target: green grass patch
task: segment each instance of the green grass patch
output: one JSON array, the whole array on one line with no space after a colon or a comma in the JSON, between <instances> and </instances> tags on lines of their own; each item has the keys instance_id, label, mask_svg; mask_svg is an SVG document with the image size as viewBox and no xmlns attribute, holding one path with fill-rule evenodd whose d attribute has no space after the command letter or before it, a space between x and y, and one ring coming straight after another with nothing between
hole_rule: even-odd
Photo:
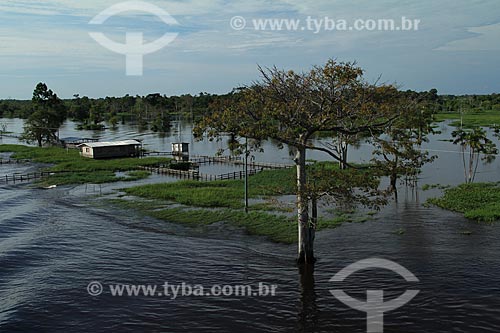
<instances>
[{"instance_id":1,"label":"green grass patch","mask_svg":"<svg viewBox=\"0 0 500 333\"><path fill-rule=\"evenodd\" d=\"M243 191L241 188L237 188L230 186L230 182L209 182L187 181L180 181L175 183L157 184L146 185L127 189L123 189L127 194L150 199L155 199L171 201L190 206L201 207L215 207L238 208L242 208Z\"/></svg>"},{"instance_id":2,"label":"green grass patch","mask_svg":"<svg viewBox=\"0 0 500 333\"><path fill-rule=\"evenodd\" d=\"M244 190L244 180L232 180L228 181L200 182L198 181L180 181L175 183L153 184L124 189L127 194L145 198L172 201L185 205L197 207L217 207L238 209L243 208ZM255 198L266 196L271 196L291 194L295 193L295 169L284 169L282 170L275 170L263 171L249 178L249 193L250 197ZM259 208L259 204L255 205Z\"/></svg>"},{"instance_id":3,"label":"green grass patch","mask_svg":"<svg viewBox=\"0 0 500 333\"><path fill-rule=\"evenodd\" d=\"M125 158L101 160L97 160L81 157L78 150L71 149L67 150L62 148L54 147L41 148L18 145L0 145L0 152L13 152L12 158L23 160L26 159L37 163L54 164L45 171L72 171L67 173L56 174L45 180L41 184L61 185L74 184L93 183L97 184L120 181L130 181L143 179L149 176L148 172L138 169L142 166L152 166L160 163L164 164L168 164L171 159L153 157L140 159L138 158ZM115 172L124 172L129 171L125 176L116 176Z\"/></svg>"},{"instance_id":4,"label":"green grass patch","mask_svg":"<svg viewBox=\"0 0 500 333\"><path fill-rule=\"evenodd\" d=\"M148 178L151 174L150 172L142 170L136 170L134 171L130 171L126 173L126 179L130 181L132 181L144 179Z\"/></svg>"},{"instance_id":5,"label":"green grass patch","mask_svg":"<svg viewBox=\"0 0 500 333\"><path fill-rule=\"evenodd\" d=\"M349 222L351 221L349 216L347 215L341 215L336 217L328 219L320 218L318 220L317 226L317 230L330 229L338 227L344 223Z\"/></svg>"},{"instance_id":6,"label":"green grass patch","mask_svg":"<svg viewBox=\"0 0 500 333\"><path fill-rule=\"evenodd\" d=\"M145 198L172 201L186 205L198 207L218 207L239 209L243 207L244 191L244 180L230 180L226 181L200 182L198 181L180 181L175 183L153 184L124 189L127 194ZM249 196L252 198L269 198L284 195L292 195L296 193L296 171L294 167L289 169L271 170L267 170L260 172L249 178ZM271 204L265 203L263 204L253 204L254 209L266 210L283 211L287 209L286 207L273 209ZM327 165L327 168L338 169L338 164L322 162L315 165Z\"/></svg>"},{"instance_id":7,"label":"green grass patch","mask_svg":"<svg viewBox=\"0 0 500 333\"><path fill-rule=\"evenodd\" d=\"M244 206L244 181L238 180L209 182L189 181L180 181L175 183L153 184L124 189L122 190L129 195L154 201L154 207L145 207L135 201L128 202L129 207L141 210L146 214L167 221L194 226L224 222L242 227L250 234L267 236L274 241L286 243L297 242L297 224L296 217L289 215L297 208L279 202L275 197L283 195L292 195L296 193L296 174L295 169L282 169L263 171L249 178L249 197L254 198L266 198L266 202L256 203L250 206L250 214L245 214L242 210ZM337 227L346 222L362 223L370 219L369 216L354 216L355 210L342 209L333 211L336 216L332 218L319 217L317 230ZM191 207L190 209L180 207L172 208L160 208L158 203L169 204L175 203ZM337 164L329 163L328 168L338 168Z\"/></svg>"},{"instance_id":8,"label":"green grass patch","mask_svg":"<svg viewBox=\"0 0 500 333\"><path fill-rule=\"evenodd\" d=\"M429 199L428 202L435 205L448 210L463 213L465 217L473 220L489 222L500 220L500 183L478 183L476 184L464 184L453 188L447 189L442 197Z\"/></svg>"},{"instance_id":9,"label":"green grass patch","mask_svg":"<svg viewBox=\"0 0 500 333\"><path fill-rule=\"evenodd\" d=\"M491 110L487 111L471 111L462 113L462 115L459 113L440 113L435 115L435 121L441 122L447 120L453 120L450 126L459 126L461 117L463 122L463 126L468 128L480 126L485 127L491 127L495 125L500 125L500 111L496 110Z\"/></svg>"},{"instance_id":10,"label":"green grass patch","mask_svg":"<svg viewBox=\"0 0 500 333\"><path fill-rule=\"evenodd\" d=\"M156 202L132 201L120 199L112 199L110 202L121 207L136 209L149 216L169 222L185 225L190 227L205 226L211 225L215 223L226 223L232 226L240 227L249 234L253 235L264 236L275 242L287 244L292 244L297 242L297 232L296 221L283 216L271 214L263 212L250 212L247 214L241 211L237 211L232 209L193 209L184 207L164 208L163 204Z\"/></svg>"},{"instance_id":11,"label":"green grass patch","mask_svg":"<svg viewBox=\"0 0 500 333\"><path fill-rule=\"evenodd\" d=\"M290 204L281 203L276 200L276 202L271 202L273 201L258 203L250 205L250 210L263 211L271 211L285 213L293 213L296 209L295 205L294 203L290 205Z\"/></svg>"}]
</instances>

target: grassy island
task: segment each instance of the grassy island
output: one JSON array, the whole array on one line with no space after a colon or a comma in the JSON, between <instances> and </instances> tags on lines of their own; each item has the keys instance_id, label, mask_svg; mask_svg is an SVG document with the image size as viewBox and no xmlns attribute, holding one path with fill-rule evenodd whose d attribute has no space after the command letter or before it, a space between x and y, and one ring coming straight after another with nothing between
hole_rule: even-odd
<instances>
[{"instance_id":1,"label":"grassy island","mask_svg":"<svg viewBox=\"0 0 500 333\"><path fill-rule=\"evenodd\" d=\"M489 110L487 111L470 111L461 113L457 112L443 113L439 113L434 116L436 121L441 122L447 120L453 120L450 124L452 126L460 126L462 122L464 127L469 128L480 126L483 127L491 127L495 125L500 125L500 110Z\"/></svg>"},{"instance_id":2,"label":"grassy island","mask_svg":"<svg viewBox=\"0 0 500 333\"><path fill-rule=\"evenodd\" d=\"M121 181L132 181L147 178L151 173L140 170L140 166L149 166L161 163L165 164L172 160L167 158L145 158L141 159L133 158L128 158L104 160L97 160L81 157L78 150L71 149L67 150L59 147L49 147L43 148L18 145L0 145L0 153L13 153L10 158L21 160L26 160L38 163L51 165L42 170L47 171L56 172L50 178L42 180L39 184L43 186L48 185L60 185L94 183L97 184ZM125 174L116 175L121 172Z\"/></svg>"},{"instance_id":3,"label":"grassy island","mask_svg":"<svg viewBox=\"0 0 500 333\"><path fill-rule=\"evenodd\" d=\"M150 216L170 222L191 226L206 226L221 222L241 228L250 234L264 236L275 242L290 244L297 242L297 228L294 202L285 205L277 200L277 196L294 195L296 190L296 172L293 168L289 169L263 171L249 178L249 195L252 201L248 215L243 212L244 203L244 181L238 180L216 181L212 182L182 181L170 183L153 184L123 189L126 194L134 197L134 201L123 199L114 199L110 201L119 206L137 209ZM317 226L317 230L337 227L346 222L365 222L368 218L353 210L347 211L335 211L334 217L320 217Z\"/></svg>"},{"instance_id":4,"label":"grassy island","mask_svg":"<svg viewBox=\"0 0 500 333\"><path fill-rule=\"evenodd\" d=\"M214 181L210 182L196 181L180 181L172 183L162 183L138 186L121 190L128 196L134 196L134 201L124 198L108 200L113 204L119 207L138 210L142 213L159 219L192 227L207 226L217 223L223 223L240 228L253 235L264 236L275 242L290 244L297 242L297 229L294 200L288 203L281 202L278 197L289 195L294 195L296 190L296 168L263 171L249 178L249 195L252 200L248 215L243 211L244 203L244 185L243 180ZM78 151L54 147L50 148L31 147L20 145L0 145L0 153L12 153L11 158L49 165L43 170L55 172L54 175L37 183L41 186L79 184L92 183L96 184L120 181L132 181L148 177L150 173L140 170L140 166L151 166L159 163L167 164L172 160L167 158L133 158L98 160L81 157ZM336 227L345 222L364 222L369 218L357 214L353 209L347 212L337 211L333 212L334 217L319 217L317 230ZM332 163L331 168L337 168L337 163Z\"/></svg>"},{"instance_id":5,"label":"grassy island","mask_svg":"<svg viewBox=\"0 0 500 333\"><path fill-rule=\"evenodd\" d=\"M487 222L492 222L500 219L500 183L478 183L474 184L465 184L445 190L444 195L440 198L429 199L428 202L435 205L448 210L463 213L465 217L473 220Z\"/></svg>"}]
</instances>

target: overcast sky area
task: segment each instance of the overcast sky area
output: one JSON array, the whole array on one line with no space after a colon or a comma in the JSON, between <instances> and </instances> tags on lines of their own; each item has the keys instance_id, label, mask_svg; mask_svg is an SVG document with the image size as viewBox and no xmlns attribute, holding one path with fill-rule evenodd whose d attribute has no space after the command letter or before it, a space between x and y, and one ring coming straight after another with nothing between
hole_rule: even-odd
<instances>
[{"instance_id":1,"label":"overcast sky area","mask_svg":"<svg viewBox=\"0 0 500 333\"><path fill-rule=\"evenodd\" d=\"M404 89L425 90L436 88L442 94L487 94L500 92L500 0L260 0L244 1L204 0L146 1L165 10L177 21L179 25L167 25L154 14L129 12L114 16L101 25L88 25L91 19L109 6L122 2L114 0L1 0L0 5L0 98L29 99L37 82L44 82L61 97L70 98L75 94L97 97L159 93L167 95L209 93L224 93L258 79L257 65L270 66L301 71L310 69L312 65L323 65L329 57L343 61L355 61L366 70L366 78L373 82L381 75L381 82L396 83ZM350 23L357 19L394 19L399 23L403 17L421 20L418 31L338 31L322 29L318 32L305 29L274 31L259 31L253 28L253 20L274 18L306 21L307 17L318 19L346 20ZM114 41L124 44L126 32L143 32L146 42L152 42L167 33L179 33L174 41L159 51L144 57L144 76L125 76L125 55L115 53L98 44L88 33L101 32ZM229 23L234 16L246 18L246 29L234 30Z\"/></svg>"}]
</instances>

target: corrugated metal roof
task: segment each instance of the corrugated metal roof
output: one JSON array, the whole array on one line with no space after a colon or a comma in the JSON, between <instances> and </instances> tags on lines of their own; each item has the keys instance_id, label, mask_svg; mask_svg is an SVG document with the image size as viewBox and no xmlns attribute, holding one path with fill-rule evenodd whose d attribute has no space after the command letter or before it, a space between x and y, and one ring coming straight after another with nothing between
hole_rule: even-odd
<instances>
[{"instance_id":1,"label":"corrugated metal roof","mask_svg":"<svg viewBox=\"0 0 500 333\"><path fill-rule=\"evenodd\" d=\"M125 141L105 142L85 143L78 145L78 147L82 147L83 146L92 148L101 147L120 146L137 145L141 145L140 141L134 140L123 140Z\"/></svg>"}]
</instances>

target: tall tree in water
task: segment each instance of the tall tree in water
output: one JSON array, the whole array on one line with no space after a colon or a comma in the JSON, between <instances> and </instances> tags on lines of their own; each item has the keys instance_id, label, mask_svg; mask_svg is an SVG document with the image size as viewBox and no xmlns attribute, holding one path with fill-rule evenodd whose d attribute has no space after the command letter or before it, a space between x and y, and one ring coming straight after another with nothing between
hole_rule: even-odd
<instances>
[{"instance_id":1,"label":"tall tree in water","mask_svg":"<svg viewBox=\"0 0 500 333\"><path fill-rule=\"evenodd\" d=\"M273 139L294 148L297 178L298 250L297 262L311 264L315 261L313 248L315 224L311 222L309 213L312 196L308 193L308 174L306 166L306 152L310 150L320 151L339 161L341 160L333 149L316 144L312 139L315 134L325 131L336 135L340 134L353 135L374 131L382 131L403 112L406 106L411 107L413 103L403 103L404 96L392 85L369 85L363 78L363 70L354 63L340 63L330 59L323 67L316 66L304 74L276 69L260 69L262 80L242 90L231 103L217 109L198 123L195 133L198 137L205 133L214 138L226 133L259 140ZM334 191L339 190L333 186L326 189Z\"/></svg>"},{"instance_id":2,"label":"tall tree in water","mask_svg":"<svg viewBox=\"0 0 500 333\"><path fill-rule=\"evenodd\" d=\"M464 171L465 180L467 184L473 183L476 175L480 160L486 163L490 163L496 158L496 154L498 154L498 150L494 142L489 139L485 130L481 128L477 127L470 130L459 129L451 133L454 140L452 144L459 145L461 149Z\"/></svg>"},{"instance_id":3,"label":"tall tree in water","mask_svg":"<svg viewBox=\"0 0 500 333\"><path fill-rule=\"evenodd\" d=\"M432 127L434 109L434 105L427 105L427 99L420 100L418 94L411 99L415 104L415 107L408 109L382 133L372 133L374 147L372 163L376 165L381 170L383 174L389 177L389 190L393 193L396 200L398 199L397 184L399 178L404 177L416 181L418 175L425 164L433 162L437 156L431 156L426 150L422 148L423 143L428 142L428 135L436 133Z\"/></svg>"},{"instance_id":4,"label":"tall tree in water","mask_svg":"<svg viewBox=\"0 0 500 333\"><path fill-rule=\"evenodd\" d=\"M57 134L60 127L66 119L66 110L64 105L55 93L47 87L46 83L38 83L33 93L32 104L33 112L30 117L26 120L23 134L21 139L29 143L36 142L40 147L45 143L53 143L57 142L58 138Z\"/></svg>"}]
</instances>

